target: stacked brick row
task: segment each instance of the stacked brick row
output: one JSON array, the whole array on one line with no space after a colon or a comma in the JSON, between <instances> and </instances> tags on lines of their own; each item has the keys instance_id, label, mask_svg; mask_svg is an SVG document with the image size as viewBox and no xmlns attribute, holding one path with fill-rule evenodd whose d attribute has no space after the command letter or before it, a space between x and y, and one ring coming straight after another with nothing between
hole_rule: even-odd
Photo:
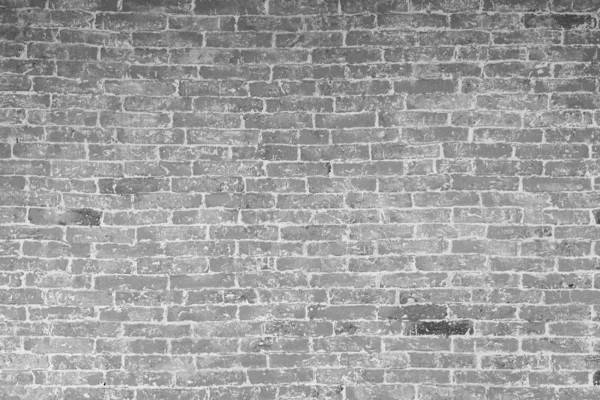
<instances>
[{"instance_id":1,"label":"stacked brick row","mask_svg":"<svg viewBox=\"0 0 600 400\"><path fill-rule=\"evenodd\" d=\"M600 395L600 273L600 33L598 0L0 0L0 400L75 400L384 399L428 400L597 399Z\"/></svg>"}]
</instances>

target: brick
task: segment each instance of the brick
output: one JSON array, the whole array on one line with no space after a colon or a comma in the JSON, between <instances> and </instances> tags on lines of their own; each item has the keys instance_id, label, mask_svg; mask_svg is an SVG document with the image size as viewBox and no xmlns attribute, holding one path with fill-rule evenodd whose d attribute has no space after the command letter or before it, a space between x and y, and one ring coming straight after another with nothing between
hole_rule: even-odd
<instances>
[{"instance_id":1,"label":"brick","mask_svg":"<svg viewBox=\"0 0 600 400\"><path fill-rule=\"evenodd\" d=\"M24 76L14 75L10 75L3 78L0 84L3 92L6 91L28 91L31 86L31 82L30 79Z\"/></svg>"},{"instance_id":2,"label":"brick","mask_svg":"<svg viewBox=\"0 0 600 400\"><path fill-rule=\"evenodd\" d=\"M313 126L311 115L306 113L291 113L287 114L283 113L281 114L247 114L243 116L246 128L269 129L274 129L278 128L283 129L288 129L309 128Z\"/></svg>"},{"instance_id":3,"label":"brick","mask_svg":"<svg viewBox=\"0 0 600 400\"><path fill-rule=\"evenodd\" d=\"M319 64L336 63L343 63L356 64L381 61L381 53L377 51L369 49L318 49L312 51L312 57L314 62Z\"/></svg>"},{"instance_id":4,"label":"brick","mask_svg":"<svg viewBox=\"0 0 600 400\"><path fill-rule=\"evenodd\" d=\"M232 79L230 80L244 79L253 80L268 79L270 72L269 68L262 66L257 66L249 65L247 66L204 66L200 68L200 77L207 79L212 79L216 80L221 79Z\"/></svg>"},{"instance_id":5,"label":"brick","mask_svg":"<svg viewBox=\"0 0 600 400\"><path fill-rule=\"evenodd\" d=\"M417 44L417 37L413 32L395 31L381 31L377 32L367 31L359 31L349 32L345 42L350 46L375 46L379 44L386 46L390 46L394 44L406 45L408 46Z\"/></svg>"},{"instance_id":6,"label":"brick","mask_svg":"<svg viewBox=\"0 0 600 400\"><path fill-rule=\"evenodd\" d=\"M214 32L216 33L210 33L206 35L206 47L226 48L235 47L245 48L262 47L271 47L272 35L269 33L258 33L252 32L236 33Z\"/></svg>"},{"instance_id":7,"label":"brick","mask_svg":"<svg viewBox=\"0 0 600 400\"><path fill-rule=\"evenodd\" d=\"M98 226L102 217L102 213L91 209L76 209L65 211L51 210L36 208L29 209L28 218L31 223L42 225L75 225Z\"/></svg>"},{"instance_id":8,"label":"brick","mask_svg":"<svg viewBox=\"0 0 600 400\"><path fill-rule=\"evenodd\" d=\"M181 29L191 31L197 30L206 31L219 30L219 26L220 26L218 17L210 17L179 15L169 15L169 27L172 29Z\"/></svg>"},{"instance_id":9,"label":"brick","mask_svg":"<svg viewBox=\"0 0 600 400\"><path fill-rule=\"evenodd\" d=\"M137 0L129 0L123 3L123 11L132 12L156 12L179 13L188 13L191 9L191 3L186 0L175 1L173 5L169 2L161 0L156 0L149 3Z\"/></svg>"},{"instance_id":10,"label":"brick","mask_svg":"<svg viewBox=\"0 0 600 400\"><path fill-rule=\"evenodd\" d=\"M586 320L590 320L590 312L587 306L576 305L578 306L552 306L544 307L528 306L523 309L520 314L521 319L524 319L528 321L543 321Z\"/></svg>"},{"instance_id":11,"label":"brick","mask_svg":"<svg viewBox=\"0 0 600 400\"><path fill-rule=\"evenodd\" d=\"M38 78L34 78L33 81L34 88L41 93L52 93L75 94L100 94L102 90L99 83L91 80L87 80L82 82L78 82L70 79L49 77L42 77ZM60 66L58 71L62 75L67 76L74 72ZM87 74L88 69L84 68L73 68L76 72L73 73Z\"/></svg>"},{"instance_id":12,"label":"brick","mask_svg":"<svg viewBox=\"0 0 600 400\"><path fill-rule=\"evenodd\" d=\"M395 91L399 93L434 93L438 92L445 93L450 93L455 92L458 86L456 81L449 79L436 79L432 78L430 79L406 80L395 82L394 85Z\"/></svg>"},{"instance_id":13,"label":"brick","mask_svg":"<svg viewBox=\"0 0 600 400\"><path fill-rule=\"evenodd\" d=\"M415 146L393 143L395 144L374 144L372 147L372 158L375 160L395 159L426 158L433 158L438 157L440 151L439 147L435 145L423 146Z\"/></svg>"},{"instance_id":14,"label":"brick","mask_svg":"<svg viewBox=\"0 0 600 400\"><path fill-rule=\"evenodd\" d=\"M159 96L167 96L175 92L175 86L170 82L150 81L136 80L134 81L125 82L119 81L104 81L105 92L118 95L136 95Z\"/></svg>"},{"instance_id":15,"label":"brick","mask_svg":"<svg viewBox=\"0 0 600 400\"><path fill-rule=\"evenodd\" d=\"M449 74L453 77L479 77L482 73L482 68L477 65L470 63L443 63L441 64L420 64L415 67L415 76L418 78L430 79L441 78L446 78ZM388 58L386 54L386 59Z\"/></svg>"},{"instance_id":16,"label":"brick","mask_svg":"<svg viewBox=\"0 0 600 400\"><path fill-rule=\"evenodd\" d=\"M206 0L202 0L195 5L194 12L195 14L206 15L249 15L266 14L264 0L253 0L244 4L240 4L234 1L227 1L216 3Z\"/></svg>"},{"instance_id":17,"label":"brick","mask_svg":"<svg viewBox=\"0 0 600 400\"><path fill-rule=\"evenodd\" d=\"M471 398L475 399L476 398L485 396L485 387L473 385L460 385L456 386L423 386L420 392L420 399L425 400L440 400L444 398L464 398L466 399Z\"/></svg>"},{"instance_id":18,"label":"brick","mask_svg":"<svg viewBox=\"0 0 600 400\"><path fill-rule=\"evenodd\" d=\"M96 29L113 30L117 31L122 30L144 30L148 31L165 29L166 23L166 19L164 16L156 15L145 15L141 13L136 13L132 14L100 14L96 19Z\"/></svg>"},{"instance_id":19,"label":"brick","mask_svg":"<svg viewBox=\"0 0 600 400\"><path fill-rule=\"evenodd\" d=\"M530 353L542 352L543 351L551 351L554 353L563 353L567 352L574 353L585 353L588 347L588 344L583 342L579 339L571 338L545 338L534 343L531 339L525 339L523 343L523 351Z\"/></svg>"},{"instance_id":20,"label":"brick","mask_svg":"<svg viewBox=\"0 0 600 400\"><path fill-rule=\"evenodd\" d=\"M589 242L574 240L563 240L555 242L536 240L523 246L522 251L522 255L551 255L553 254L565 256L583 256L590 253L590 247L591 243Z\"/></svg>"},{"instance_id":21,"label":"brick","mask_svg":"<svg viewBox=\"0 0 600 400\"><path fill-rule=\"evenodd\" d=\"M61 42L66 43L84 43L92 45L100 45L109 44L113 46L119 46L131 44L130 36L122 32L117 33L105 32L84 31L73 29L65 29L60 31L59 37Z\"/></svg>"},{"instance_id":22,"label":"brick","mask_svg":"<svg viewBox=\"0 0 600 400\"><path fill-rule=\"evenodd\" d=\"M435 319L444 319L447 315L447 311L446 307L437 305L407 305L399 307L381 307L379 310L379 317L383 319L402 320ZM423 327L419 328L417 325L417 332L422 331Z\"/></svg>"},{"instance_id":23,"label":"brick","mask_svg":"<svg viewBox=\"0 0 600 400\"><path fill-rule=\"evenodd\" d=\"M106 112L102 112L100 115L100 124L104 127L129 127L133 128L138 127L161 128L167 127L171 123L169 115L165 114L138 113Z\"/></svg>"},{"instance_id":24,"label":"brick","mask_svg":"<svg viewBox=\"0 0 600 400\"><path fill-rule=\"evenodd\" d=\"M263 50L243 50L241 54L243 62L250 63L270 63L274 64L279 63L283 64L306 63L310 53L306 50L280 49L276 51L268 49Z\"/></svg>"},{"instance_id":25,"label":"brick","mask_svg":"<svg viewBox=\"0 0 600 400\"><path fill-rule=\"evenodd\" d=\"M477 177L454 175L452 183L452 189L457 190L517 190L519 186L519 178L511 178L505 177L501 178L491 177Z\"/></svg>"},{"instance_id":26,"label":"brick","mask_svg":"<svg viewBox=\"0 0 600 400\"><path fill-rule=\"evenodd\" d=\"M238 30L243 31L285 31L294 32L301 29L301 19L298 17L279 17L275 16L271 17L263 16L241 16L238 20Z\"/></svg>"},{"instance_id":27,"label":"brick","mask_svg":"<svg viewBox=\"0 0 600 400\"><path fill-rule=\"evenodd\" d=\"M591 189L590 181L586 179L566 178L532 178L528 179L524 179L523 184L524 191L539 192L550 192L573 191L582 191Z\"/></svg>"},{"instance_id":28,"label":"brick","mask_svg":"<svg viewBox=\"0 0 600 400\"><path fill-rule=\"evenodd\" d=\"M379 121L382 126L405 126L405 125L422 127L423 126L440 126L447 125L448 117L447 113L441 112L415 111L399 111L397 112L383 112L379 113Z\"/></svg>"},{"instance_id":29,"label":"brick","mask_svg":"<svg viewBox=\"0 0 600 400\"><path fill-rule=\"evenodd\" d=\"M338 33L308 32L304 34L277 34L275 40L276 47L300 47L304 48L327 47L332 47L341 46L343 39L342 35Z\"/></svg>"},{"instance_id":30,"label":"brick","mask_svg":"<svg viewBox=\"0 0 600 400\"><path fill-rule=\"evenodd\" d=\"M18 15L20 20L28 26L47 26L49 23L51 26L64 27L89 28L92 18L92 14L78 10L39 10L34 9L26 11L21 11Z\"/></svg>"},{"instance_id":31,"label":"brick","mask_svg":"<svg viewBox=\"0 0 600 400\"><path fill-rule=\"evenodd\" d=\"M131 65L129 69L132 79L175 79L179 78L188 79L192 79L198 77L198 72L197 68L188 66L167 66L137 65Z\"/></svg>"},{"instance_id":32,"label":"brick","mask_svg":"<svg viewBox=\"0 0 600 400\"><path fill-rule=\"evenodd\" d=\"M426 109L424 110L439 109L448 110L470 108L471 106L472 100L470 96L457 94L455 95L407 95L407 109Z\"/></svg>"},{"instance_id":33,"label":"brick","mask_svg":"<svg viewBox=\"0 0 600 400\"><path fill-rule=\"evenodd\" d=\"M98 59L98 48L96 47L79 45L67 45L51 43L30 43L27 48L27 52L28 58L34 58L47 59L58 58L64 60L94 61Z\"/></svg>"},{"instance_id":34,"label":"brick","mask_svg":"<svg viewBox=\"0 0 600 400\"><path fill-rule=\"evenodd\" d=\"M428 47L420 48L414 47L388 49L384 50L384 57L385 61L398 62L414 61L413 62L436 60L445 61L451 61L453 58L453 48L450 46L444 46L442 47ZM454 67L445 65L440 67L432 66L416 66L415 69L426 75L431 74L436 75L438 70L457 69ZM461 51L461 53L466 53L467 57L461 56L456 58L459 59L468 58L474 56L481 58L484 56L475 56L482 51L475 48L470 50L473 54L468 54L468 50ZM479 68L477 67L471 69L472 72Z\"/></svg>"}]
</instances>

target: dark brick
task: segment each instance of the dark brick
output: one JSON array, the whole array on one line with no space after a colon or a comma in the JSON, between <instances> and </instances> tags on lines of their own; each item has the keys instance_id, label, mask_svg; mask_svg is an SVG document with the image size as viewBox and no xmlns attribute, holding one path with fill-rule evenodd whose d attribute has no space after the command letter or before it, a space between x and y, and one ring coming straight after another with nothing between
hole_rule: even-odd
<instances>
[{"instance_id":1,"label":"dark brick","mask_svg":"<svg viewBox=\"0 0 600 400\"><path fill-rule=\"evenodd\" d=\"M170 0L123 0L122 11L129 12L138 12L161 13L190 13L192 6L192 0L178 0L174 1Z\"/></svg>"},{"instance_id":2,"label":"dark brick","mask_svg":"<svg viewBox=\"0 0 600 400\"><path fill-rule=\"evenodd\" d=\"M560 29L570 30L573 29L586 29L595 28L597 21L589 15L579 15L575 14L571 15L567 15L545 14L541 15L531 14L526 14L524 17L524 24L526 28L537 28Z\"/></svg>"},{"instance_id":3,"label":"dark brick","mask_svg":"<svg viewBox=\"0 0 600 400\"><path fill-rule=\"evenodd\" d=\"M196 0L194 11L195 14L210 15L256 15L265 14L266 10L265 6L266 0L250 0L241 2L234 0Z\"/></svg>"},{"instance_id":4,"label":"dark brick","mask_svg":"<svg viewBox=\"0 0 600 400\"><path fill-rule=\"evenodd\" d=\"M460 335L473 334L473 323L470 321L421 321L416 323L413 329L415 335L443 335L447 336L454 335Z\"/></svg>"},{"instance_id":5,"label":"dark brick","mask_svg":"<svg viewBox=\"0 0 600 400\"><path fill-rule=\"evenodd\" d=\"M515 12L532 12L549 11L549 0L483 0L483 10L486 11Z\"/></svg>"},{"instance_id":6,"label":"dark brick","mask_svg":"<svg viewBox=\"0 0 600 400\"><path fill-rule=\"evenodd\" d=\"M355 0L341 0L341 6L344 13L354 14L364 12L369 12L381 14L384 14L392 12L404 12L408 11L408 0L375 0L371 1Z\"/></svg>"}]
</instances>

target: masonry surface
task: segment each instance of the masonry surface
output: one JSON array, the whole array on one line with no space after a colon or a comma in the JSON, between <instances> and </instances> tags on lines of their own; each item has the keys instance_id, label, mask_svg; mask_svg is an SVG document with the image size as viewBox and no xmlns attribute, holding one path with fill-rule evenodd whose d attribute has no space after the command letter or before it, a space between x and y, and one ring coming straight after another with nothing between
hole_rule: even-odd
<instances>
[{"instance_id":1,"label":"masonry surface","mask_svg":"<svg viewBox=\"0 0 600 400\"><path fill-rule=\"evenodd\" d=\"M600 47L599 0L0 0L0 400L235 400L239 399L456 400L583 400L600 398Z\"/></svg>"}]
</instances>

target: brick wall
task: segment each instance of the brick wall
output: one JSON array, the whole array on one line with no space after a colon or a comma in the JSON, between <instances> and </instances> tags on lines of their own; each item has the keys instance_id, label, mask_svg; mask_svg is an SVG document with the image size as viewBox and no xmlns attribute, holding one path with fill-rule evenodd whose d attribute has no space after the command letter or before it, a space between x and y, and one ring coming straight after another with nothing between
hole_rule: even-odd
<instances>
[{"instance_id":1,"label":"brick wall","mask_svg":"<svg viewBox=\"0 0 600 400\"><path fill-rule=\"evenodd\" d=\"M598 0L0 0L0 329L0 400L68 400L405 399L582 400L599 398L600 368L600 274L600 125Z\"/></svg>"}]
</instances>

